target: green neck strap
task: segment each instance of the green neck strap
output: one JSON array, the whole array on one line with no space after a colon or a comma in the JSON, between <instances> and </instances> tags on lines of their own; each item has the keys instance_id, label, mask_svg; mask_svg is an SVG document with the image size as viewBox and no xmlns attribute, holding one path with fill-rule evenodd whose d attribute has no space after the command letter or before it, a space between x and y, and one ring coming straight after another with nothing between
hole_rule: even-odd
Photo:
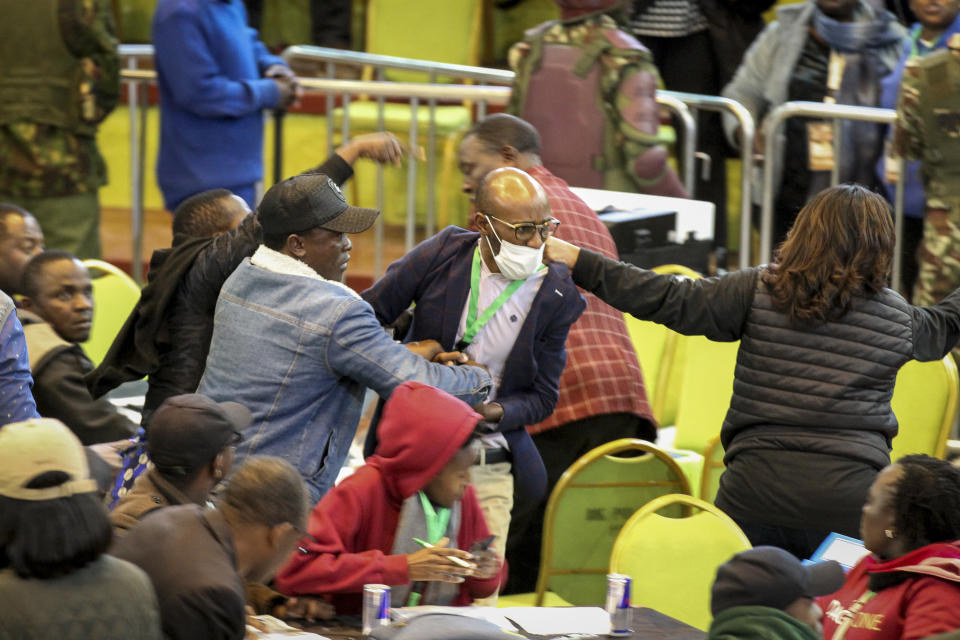
<instances>
[{"instance_id":1,"label":"green neck strap","mask_svg":"<svg viewBox=\"0 0 960 640\"><path fill-rule=\"evenodd\" d=\"M426 520L427 536L427 541L434 544L444 536L448 526L451 514L451 510L445 507L435 508L424 492L420 491L419 496Z\"/></svg>"},{"instance_id":2,"label":"green neck strap","mask_svg":"<svg viewBox=\"0 0 960 640\"><path fill-rule=\"evenodd\" d=\"M527 279L512 281L484 312L478 316L479 292L482 259L479 244L474 253L471 272L471 284L465 332L461 342L465 344L470 344L476 335L516 291L525 283Z\"/></svg>"}]
</instances>

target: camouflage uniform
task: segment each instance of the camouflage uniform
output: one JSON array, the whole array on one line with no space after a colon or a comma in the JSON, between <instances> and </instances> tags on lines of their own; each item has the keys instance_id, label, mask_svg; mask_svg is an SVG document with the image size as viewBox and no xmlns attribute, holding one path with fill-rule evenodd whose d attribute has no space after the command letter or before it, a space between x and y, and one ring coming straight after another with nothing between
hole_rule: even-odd
<instances>
[{"instance_id":1,"label":"camouflage uniform","mask_svg":"<svg viewBox=\"0 0 960 640\"><path fill-rule=\"evenodd\" d=\"M106 166L96 144L96 127L117 104L119 95L119 60L110 0L0 0L0 15L4 15L0 33L0 201L11 201L31 211L41 224L48 247L68 250L82 257L100 257L98 188L107 182Z\"/></svg>"},{"instance_id":2,"label":"camouflage uniform","mask_svg":"<svg viewBox=\"0 0 960 640\"><path fill-rule=\"evenodd\" d=\"M914 305L934 305L960 285L960 51L951 50L960 47L960 34L950 37L950 47L913 60L906 67L897 108L898 116L895 132L895 146L904 158L921 160L926 200L924 233L918 256L919 272L913 295Z\"/></svg>"},{"instance_id":3,"label":"camouflage uniform","mask_svg":"<svg viewBox=\"0 0 960 640\"><path fill-rule=\"evenodd\" d=\"M633 38L621 30L613 19L605 15L591 15L582 19L557 21L529 30L526 39L509 50L509 64L518 74L507 111L529 121L537 128L544 140L543 163L555 174L576 185L623 191L633 191L678 197L689 197L676 175L667 163L668 153L659 137L659 110L654 94L661 82L650 52ZM549 126L545 114L525 113L528 86L522 86L521 72L529 56L539 56L538 48L550 44L567 45L585 52L571 71L582 78L596 60L600 65L598 96L592 99L600 103L605 121L601 156L593 156L593 168L603 173L602 184L590 184L570 179L550 157L548 136L563 136L566 144L570 144L573 133ZM566 107L575 109L576 96L555 97L568 103ZM590 162L593 149L582 149L584 162Z\"/></svg>"}]
</instances>

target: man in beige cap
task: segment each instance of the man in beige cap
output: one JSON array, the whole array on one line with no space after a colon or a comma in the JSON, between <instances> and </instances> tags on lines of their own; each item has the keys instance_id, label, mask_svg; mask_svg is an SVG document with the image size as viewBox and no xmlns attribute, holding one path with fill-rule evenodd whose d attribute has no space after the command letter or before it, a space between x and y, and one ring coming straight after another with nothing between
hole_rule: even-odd
<instances>
[{"instance_id":1,"label":"man in beige cap","mask_svg":"<svg viewBox=\"0 0 960 640\"><path fill-rule=\"evenodd\" d=\"M105 554L111 539L110 524L89 473L86 454L78 438L58 420L36 419L4 425L0 432L0 638L56 638L60 640L84 640L91 637L160 640L157 600L148 578L135 566Z\"/></svg>"}]
</instances>

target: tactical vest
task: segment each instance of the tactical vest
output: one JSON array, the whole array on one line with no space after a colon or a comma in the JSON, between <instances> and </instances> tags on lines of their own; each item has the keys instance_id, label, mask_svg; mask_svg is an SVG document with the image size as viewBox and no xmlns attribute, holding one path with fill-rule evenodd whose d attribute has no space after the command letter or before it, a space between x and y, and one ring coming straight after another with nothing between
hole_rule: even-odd
<instances>
[{"instance_id":1,"label":"tactical vest","mask_svg":"<svg viewBox=\"0 0 960 640\"><path fill-rule=\"evenodd\" d=\"M626 175L633 176L632 161L624 152L626 141L618 128L622 118L616 107L616 95L602 95L602 74L608 72L603 63L604 55L626 60L637 65L641 83L652 84L650 95L656 87L656 75L644 68L652 68L652 58L647 50L633 37L617 29L597 27L581 44L572 40L559 41L547 33L556 27L577 28L578 19L571 21L551 21L528 30L523 40L531 49L518 66L507 111L529 122L540 132L542 140L541 159L551 172L574 186L634 191L638 186ZM635 105L657 116L658 110L655 101L644 96L636 101L653 104ZM656 133L658 123L653 123L649 142L651 147L659 142ZM660 179L661 167L649 178Z\"/></svg>"},{"instance_id":2,"label":"tactical vest","mask_svg":"<svg viewBox=\"0 0 960 640\"><path fill-rule=\"evenodd\" d=\"M916 85L919 95L919 111L925 127L927 138L924 142L924 161L933 172L942 175L960 176L960 60L948 49L942 49L915 60L918 71Z\"/></svg>"},{"instance_id":3,"label":"tactical vest","mask_svg":"<svg viewBox=\"0 0 960 640\"><path fill-rule=\"evenodd\" d=\"M46 124L70 130L82 128L80 114L80 94L82 73L81 62L71 54L64 43L59 24L59 0L0 0L0 15L5 23L17 27L4 30L0 43L0 125L23 121Z\"/></svg>"}]
</instances>

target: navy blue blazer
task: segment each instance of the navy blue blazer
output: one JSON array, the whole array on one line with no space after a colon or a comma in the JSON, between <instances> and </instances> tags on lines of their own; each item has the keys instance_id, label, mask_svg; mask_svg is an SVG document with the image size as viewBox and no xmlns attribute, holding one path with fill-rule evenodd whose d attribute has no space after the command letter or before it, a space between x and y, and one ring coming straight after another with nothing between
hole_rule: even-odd
<instances>
[{"instance_id":1,"label":"navy blue blazer","mask_svg":"<svg viewBox=\"0 0 960 640\"><path fill-rule=\"evenodd\" d=\"M558 396L558 386L566 361L565 344L570 327L585 309L586 303L571 280L569 269L563 264L551 263L505 364L496 402L503 406L503 417L497 428L504 434L512 453L516 501L537 500L544 496L546 489L546 473L540 455L524 426L541 422L553 412ZM361 295L373 308L382 324L391 324L414 302L413 321L404 341L435 339L447 350L454 350L459 322L469 294L472 259L480 234L451 226L421 243L389 267L384 277Z\"/></svg>"}]
</instances>

